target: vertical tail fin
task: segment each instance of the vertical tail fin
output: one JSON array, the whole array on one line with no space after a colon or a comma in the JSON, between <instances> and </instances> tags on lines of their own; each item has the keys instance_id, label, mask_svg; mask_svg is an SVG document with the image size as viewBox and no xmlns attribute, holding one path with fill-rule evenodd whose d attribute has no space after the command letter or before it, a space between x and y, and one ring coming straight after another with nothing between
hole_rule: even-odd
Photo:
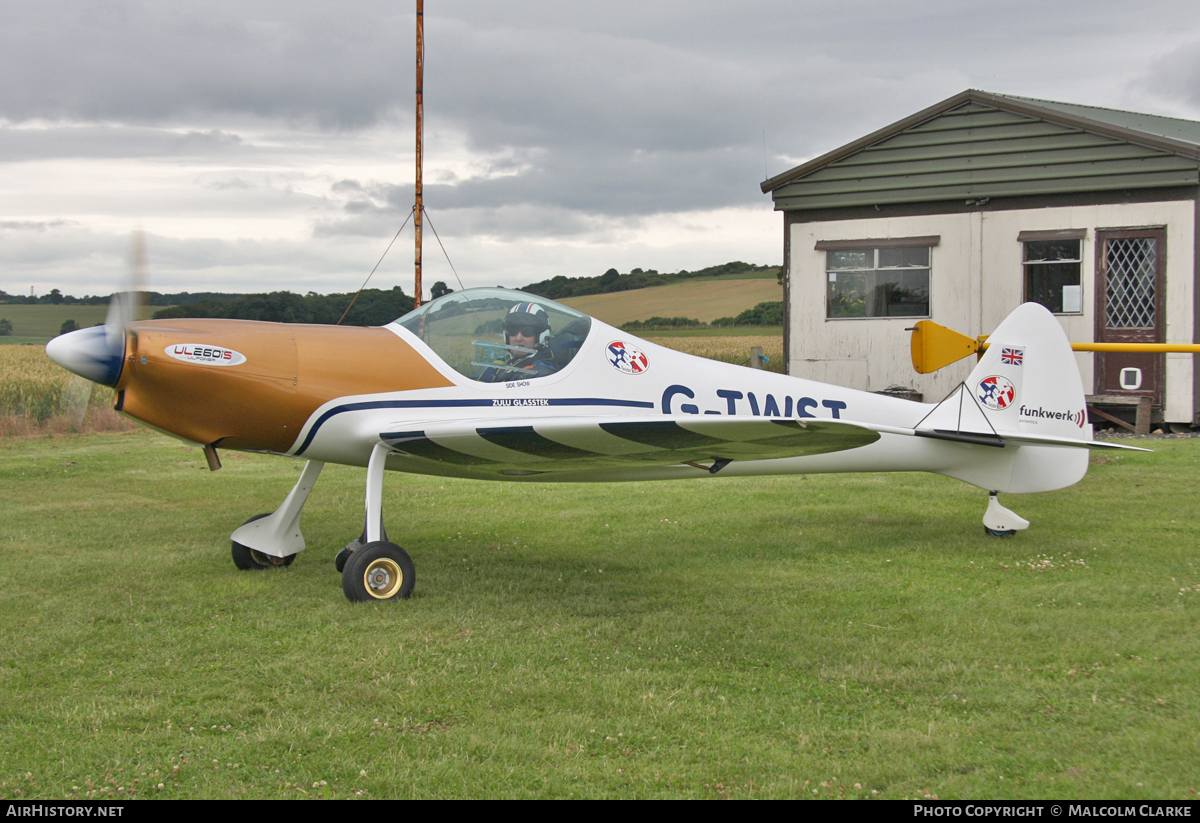
<instances>
[{"instance_id":1,"label":"vertical tail fin","mask_svg":"<svg viewBox=\"0 0 1200 823\"><path fill-rule=\"evenodd\" d=\"M1071 346L1055 317L1039 304L1027 303L1014 310L987 339L988 348L969 378L918 425L918 431L971 435L1003 441L1007 434L1010 441L994 457L981 460L974 466L965 464L945 473L994 491L1030 492L1061 488L1079 481L1087 471L1087 449L1022 443L1020 435L1075 441L1092 441L1092 426L1088 423L1082 382Z\"/></svg>"},{"instance_id":2,"label":"vertical tail fin","mask_svg":"<svg viewBox=\"0 0 1200 823\"><path fill-rule=\"evenodd\" d=\"M1027 434L1087 441L1093 434L1087 420L1084 392L1074 355L1063 331L1050 312L1038 304L1028 303L1019 307L1006 318L988 339L986 352L964 384L935 410L921 425L922 429L952 430L983 434Z\"/></svg>"}]
</instances>

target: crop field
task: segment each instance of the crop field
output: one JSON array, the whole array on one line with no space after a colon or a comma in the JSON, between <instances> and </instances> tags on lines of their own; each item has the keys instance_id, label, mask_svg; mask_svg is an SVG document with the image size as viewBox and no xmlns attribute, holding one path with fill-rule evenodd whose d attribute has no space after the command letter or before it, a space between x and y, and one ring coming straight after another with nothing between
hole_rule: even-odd
<instances>
[{"instance_id":1,"label":"crop field","mask_svg":"<svg viewBox=\"0 0 1200 823\"><path fill-rule=\"evenodd\" d=\"M26 432L49 426L56 429L70 428L129 429L132 425L112 411L112 391L70 374L49 360L42 345L0 346L0 435Z\"/></svg>"},{"instance_id":2,"label":"crop field","mask_svg":"<svg viewBox=\"0 0 1200 823\"><path fill-rule=\"evenodd\" d=\"M148 431L0 438L0 592L0 796L15 798L541 798L1195 798L1200 784L1200 541L1194 497L1200 439L1139 440L1157 452L1097 456L1085 481L1061 492L1004 498L1034 525L1006 540L983 535L984 492L946 478L914 474L720 479L693 482L517 486L389 474L383 507L390 534L413 554L419 581L409 601L354 605L344 600L331 557L362 528L363 471L330 465L315 488L302 523L309 547L290 568L240 573L230 563L228 533L245 518L276 507L298 475L298 461L229 452L222 472L208 472L198 450Z\"/></svg>"},{"instance_id":3,"label":"crop field","mask_svg":"<svg viewBox=\"0 0 1200 823\"><path fill-rule=\"evenodd\" d=\"M671 317L690 317L707 323L719 317L732 317L763 302L782 300L783 291L773 274L765 278L745 279L707 279L683 282L633 291L569 298L558 301L615 326L635 320L646 320L654 316Z\"/></svg>"}]
</instances>

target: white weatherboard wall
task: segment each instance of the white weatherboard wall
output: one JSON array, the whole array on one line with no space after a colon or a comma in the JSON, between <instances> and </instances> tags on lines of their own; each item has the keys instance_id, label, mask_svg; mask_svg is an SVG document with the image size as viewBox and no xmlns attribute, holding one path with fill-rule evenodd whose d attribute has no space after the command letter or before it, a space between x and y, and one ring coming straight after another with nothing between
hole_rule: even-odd
<instances>
[{"instance_id":1,"label":"white weatherboard wall","mask_svg":"<svg viewBox=\"0 0 1200 823\"><path fill-rule=\"evenodd\" d=\"M826 319L826 252L814 249L818 241L893 238L940 235L940 244L932 249L930 282L931 320L973 337L991 332L1023 300L1023 244L1016 239L1021 231L1087 230L1082 246L1083 314L1058 316L1070 342L1093 342L1095 325L1095 230L1166 226L1167 343L1193 342L1194 200L1149 203L1111 204L791 224L789 272L790 328L789 374L870 391L881 391L893 385L910 386L925 395L926 402L940 400L968 376L975 361L972 357L929 375L918 375L911 366L909 328L917 318ZM1167 354L1165 419L1180 422L1192 420L1192 356L1188 354ZM1076 353L1085 391L1093 393L1093 354Z\"/></svg>"}]
</instances>

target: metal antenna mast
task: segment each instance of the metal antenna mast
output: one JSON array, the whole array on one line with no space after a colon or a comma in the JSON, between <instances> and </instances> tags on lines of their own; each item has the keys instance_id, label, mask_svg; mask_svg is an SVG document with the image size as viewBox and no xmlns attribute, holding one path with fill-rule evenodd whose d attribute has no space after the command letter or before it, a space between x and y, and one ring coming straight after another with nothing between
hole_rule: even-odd
<instances>
[{"instance_id":1,"label":"metal antenna mast","mask_svg":"<svg viewBox=\"0 0 1200 823\"><path fill-rule=\"evenodd\" d=\"M416 0L416 117L415 121L416 141L415 205L413 210L415 233L415 285L414 308L422 304L422 220L423 214L422 191L423 119L423 0Z\"/></svg>"}]
</instances>

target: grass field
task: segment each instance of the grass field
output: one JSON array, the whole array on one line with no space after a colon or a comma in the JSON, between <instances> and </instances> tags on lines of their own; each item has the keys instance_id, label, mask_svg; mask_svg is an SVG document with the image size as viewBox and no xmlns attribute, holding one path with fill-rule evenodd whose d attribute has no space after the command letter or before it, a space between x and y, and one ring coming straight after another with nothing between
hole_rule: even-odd
<instances>
[{"instance_id":1,"label":"grass field","mask_svg":"<svg viewBox=\"0 0 1200 823\"><path fill-rule=\"evenodd\" d=\"M1155 441L1157 453L1099 458L1082 484L1051 494L1005 497L1006 504L1034 522L1030 530L1003 541L983 536L984 492L944 478L921 475L818 476L618 485L502 485L392 475L384 488L388 530L414 554L419 580L412 601L354 605L344 600L331 558L361 527L363 471L330 466L315 489L302 523L311 548L289 568L261 573L234 570L227 535L242 519L278 505L300 468L286 459L226 453L222 472L209 473L199 452L150 432L0 439L3 664L0 668L0 796L27 798L599 797L1195 798L1200 782L1200 689L1200 553L1193 487L1200 455L1198 440Z\"/></svg>"},{"instance_id":2,"label":"grass field","mask_svg":"<svg viewBox=\"0 0 1200 823\"><path fill-rule=\"evenodd\" d=\"M0 319L8 319L13 325L12 336L0 336L0 344L22 342L46 342L59 333L65 320L73 319L80 328L104 323L107 310L107 305L46 305L0 304Z\"/></svg>"},{"instance_id":3,"label":"grass field","mask_svg":"<svg viewBox=\"0 0 1200 823\"><path fill-rule=\"evenodd\" d=\"M771 274L765 278L709 279L686 281L664 286L625 292L570 298L558 301L615 326L635 320L646 320L653 316L672 317L688 317L708 322L720 317L735 316L761 302L782 301L782 286L778 285L775 275Z\"/></svg>"}]
</instances>

